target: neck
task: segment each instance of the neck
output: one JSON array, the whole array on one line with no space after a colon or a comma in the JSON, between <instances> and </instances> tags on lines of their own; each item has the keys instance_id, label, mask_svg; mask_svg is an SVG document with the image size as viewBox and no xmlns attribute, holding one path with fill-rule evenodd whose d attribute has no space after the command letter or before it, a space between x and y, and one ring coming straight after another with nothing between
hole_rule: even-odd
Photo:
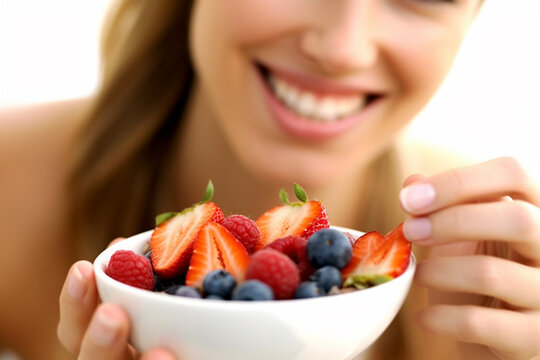
<instances>
[{"instance_id":1,"label":"neck","mask_svg":"<svg viewBox=\"0 0 540 360\"><path fill-rule=\"evenodd\" d=\"M292 184L261 178L244 167L227 142L212 110L212 106L207 103L199 88L194 92L185 116L184 124L177 142L176 151L176 189L179 206L183 208L199 201L203 195L206 184L210 178L215 186L214 201L222 208L226 216L235 213L242 213L254 219L268 209L281 203L278 195L280 188L284 188L290 193L290 199L294 198ZM356 175L336 177L331 183L305 188L309 198L322 200L332 224L349 227L359 227L365 187L365 174L370 173L360 168Z\"/></svg>"}]
</instances>

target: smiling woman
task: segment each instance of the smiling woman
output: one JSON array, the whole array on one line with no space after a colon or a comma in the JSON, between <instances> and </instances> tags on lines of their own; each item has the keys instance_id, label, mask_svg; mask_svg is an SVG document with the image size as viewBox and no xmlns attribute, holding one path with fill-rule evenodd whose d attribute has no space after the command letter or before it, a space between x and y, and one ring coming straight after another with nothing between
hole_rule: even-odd
<instances>
[{"instance_id":1,"label":"smiling woman","mask_svg":"<svg viewBox=\"0 0 540 360\"><path fill-rule=\"evenodd\" d=\"M503 155L515 156L526 164L540 178L540 165L536 160L540 150L540 142L536 140L540 131L540 65L540 29L535 17L540 11L540 2L519 0L513 2L487 1L469 32L453 67L439 91L410 127L408 134L412 138L445 146L476 157L481 160ZM45 2L34 0L0 0L0 107L88 96L95 91L100 75L98 50L99 30L104 14L114 1L110 0L82 1L50 0ZM286 104L297 98L293 90L281 85L279 93ZM319 118L332 117L329 101L321 103L318 111L322 114ZM478 121L469 121L471 115ZM502 18L506 25L500 27ZM347 110L345 105L339 109Z\"/></svg>"},{"instance_id":2,"label":"smiling woman","mask_svg":"<svg viewBox=\"0 0 540 360\"><path fill-rule=\"evenodd\" d=\"M109 2L1 0L0 96L0 133L0 240L3 252L0 275L0 343L31 359L91 358L98 359L137 358L128 340L130 320L123 308L99 301L91 261L116 237L126 237L152 228L156 214L181 210L198 202L201 189L211 178L216 187L215 199L226 215L241 213L256 217L275 204L279 190L300 182L313 199L321 199L334 226L385 233L400 224L419 261L414 283L399 315L375 345L362 355L367 359L493 359L495 354L515 359L528 359L540 354L536 333L540 333L540 296L529 289L540 288L540 186L532 174L538 174L538 32L534 30L539 2L392 0L229 0L225 2L210 0L117 0L106 19L98 58L98 29ZM47 273L29 286L20 286L47 269Z\"/></svg>"}]
</instances>

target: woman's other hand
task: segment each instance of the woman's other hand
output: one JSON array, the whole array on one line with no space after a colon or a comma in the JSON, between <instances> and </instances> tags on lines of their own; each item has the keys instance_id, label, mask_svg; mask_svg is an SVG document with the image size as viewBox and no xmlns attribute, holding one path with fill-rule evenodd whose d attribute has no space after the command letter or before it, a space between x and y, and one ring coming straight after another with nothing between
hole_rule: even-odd
<instances>
[{"instance_id":1,"label":"woman's other hand","mask_svg":"<svg viewBox=\"0 0 540 360\"><path fill-rule=\"evenodd\" d=\"M411 217L403 223L405 236L415 245L432 247L429 258L419 265L415 279L416 283L429 289L431 305L416 316L417 323L427 331L455 339L462 359L536 359L540 357L540 187L524 170L517 161L511 158L500 158L488 162L449 171L432 176L414 175L407 179L400 195L401 206Z\"/></svg>"},{"instance_id":2,"label":"woman's other hand","mask_svg":"<svg viewBox=\"0 0 540 360\"><path fill-rule=\"evenodd\" d=\"M78 359L98 359L102 360L127 359L165 360L176 359L169 352L163 349L152 349L142 355L137 353L128 342L130 323L128 316L119 306L111 303L100 303L95 281L92 263L85 261L79 261L72 265L60 294L60 319L57 330L59 340L68 351L78 355Z\"/></svg>"}]
</instances>

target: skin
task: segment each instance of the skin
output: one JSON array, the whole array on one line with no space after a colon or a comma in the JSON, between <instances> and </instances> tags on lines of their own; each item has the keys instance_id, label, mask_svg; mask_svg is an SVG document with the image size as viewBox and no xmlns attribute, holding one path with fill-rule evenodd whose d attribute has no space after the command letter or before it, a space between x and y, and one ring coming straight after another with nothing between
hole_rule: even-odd
<instances>
[{"instance_id":1,"label":"skin","mask_svg":"<svg viewBox=\"0 0 540 360\"><path fill-rule=\"evenodd\" d=\"M430 4L422 1L319 1L314 4L300 1L252 1L238 0L225 4L208 1L197 1L193 16L192 39L192 53L200 79L195 94L193 111L188 119L190 126L185 133L185 138L193 138L204 130L217 126L224 140L213 145L209 142L205 148L209 154L225 150L230 160L247 170L261 182L289 183L297 181L316 191L346 174L358 178L357 171L392 141L395 136L429 100L447 72L468 26L475 16L478 1L462 1L455 5L435 1ZM261 88L253 65L254 61L336 85L357 86L383 95L382 101L355 127L341 136L324 141L300 141L277 126L264 102ZM222 159L203 153L192 145L183 147L185 158L212 161L217 166ZM232 90L230 84L237 84Z\"/></svg>"},{"instance_id":2,"label":"skin","mask_svg":"<svg viewBox=\"0 0 540 360\"><path fill-rule=\"evenodd\" d=\"M502 158L485 163L453 170L430 177L419 175L409 178L406 182L407 187L401 194L401 204L412 217L404 223L404 234L414 244L433 247L431 257L420 265L416 278L417 283L430 289L432 304L417 315L417 323L427 331L457 339L459 352L466 358L535 359L539 358L540 346L537 340L540 333L540 294L534 290L540 283L540 209L540 189L514 159ZM418 188L422 196L412 195Z\"/></svg>"},{"instance_id":3,"label":"skin","mask_svg":"<svg viewBox=\"0 0 540 360\"><path fill-rule=\"evenodd\" d=\"M200 187L210 177L228 192L217 192L215 200L227 211L258 214L275 204L277 189L294 181L301 182L312 197L323 199L334 223L356 228L355 214L361 213L364 171L371 160L388 145L428 101L446 74L468 27L474 18L481 1L461 0L454 2L413 0L274 1L230 0L227 4L210 0L201 0L196 3L192 26L192 52L199 78L188 109L184 131L178 138L178 172L191 175L178 177L178 201L196 203ZM529 289L540 288L540 189L514 159L502 158L485 163L438 172L433 175L413 175L406 180L399 199L404 211L411 217L404 224L405 236L417 246L433 249L430 258L419 265L415 282L430 290L432 303L416 315L416 322L422 330L450 339L456 346L458 359L531 359L540 354L537 342L540 332L540 298ZM366 87L383 94L382 100L366 114L362 122L344 134L321 141L300 139L282 130L270 115L252 67L253 61L259 61L332 84ZM57 330L59 340L66 349L84 359L113 359L138 357L128 344L129 320L123 310L112 304L99 304L91 263L79 260L70 269L60 293L60 319ZM39 229L48 221L55 220L55 232L47 236L41 232L22 235L15 230L6 234L30 240L43 238L45 258L60 260L53 279L62 278L70 262L64 254L47 250L57 238L69 243L69 234L62 234L65 206L52 200L63 192L60 188L35 205L48 210L46 217L34 216L27 220L36 222L32 228ZM44 144L45 155L55 159L61 169L66 148L54 150ZM165 350L155 349L141 356L148 359L172 358ZM21 193L26 189L17 186L18 179L10 175L8 189ZM64 117L50 116L45 118L66 119L67 107L59 104ZM20 225L21 221L5 210L7 218ZM72 132L64 130L57 137L69 139ZM4 169L17 168L16 164L8 162ZM39 138L26 133L25 140ZM62 179L53 179L52 184L61 183ZM0 327L2 336L9 331Z\"/></svg>"}]
</instances>

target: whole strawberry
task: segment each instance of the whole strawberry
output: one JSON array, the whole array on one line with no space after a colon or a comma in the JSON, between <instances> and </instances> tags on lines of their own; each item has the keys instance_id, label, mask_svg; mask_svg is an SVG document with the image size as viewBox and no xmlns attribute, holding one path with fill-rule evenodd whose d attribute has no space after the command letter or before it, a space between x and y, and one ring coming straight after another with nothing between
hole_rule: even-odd
<instances>
[{"instance_id":1,"label":"whole strawberry","mask_svg":"<svg viewBox=\"0 0 540 360\"><path fill-rule=\"evenodd\" d=\"M259 280L267 284L272 290L276 299L289 299L293 298L295 292L300 282L300 277L298 269L295 263L286 255L274 249L264 249L254 253L248 265L246 276L246 280Z\"/></svg>"},{"instance_id":2,"label":"whole strawberry","mask_svg":"<svg viewBox=\"0 0 540 360\"><path fill-rule=\"evenodd\" d=\"M117 250L111 257L105 272L112 278L125 284L147 290L152 290L154 287L154 277L150 261L147 257L137 254L130 250Z\"/></svg>"},{"instance_id":3,"label":"whole strawberry","mask_svg":"<svg viewBox=\"0 0 540 360\"><path fill-rule=\"evenodd\" d=\"M280 198L284 204L270 209L261 215L256 221L260 231L261 239L255 250L260 250L275 240L281 238L288 236L301 236L307 238L319 230L326 228L330 226L326 210L321 201L313 200L308 200L305 190L297 184L294 184L294 192L299 202L289 202L287 193L283 188L280 192Z\"/></svg>"},{"instance_id":4,"label":"whole strawberry","mask_svg":"<svg viewBox=\"0 0 540 360\"><path fill-rule=\"evenodd\" d=\"M221 224L234 235L244 246L250 255L254 252L255 246L259 243L260 239L260 232L258 227L255 221L244 215L239 214L235 214L227 217Z\"/></svg>"}]
</instances>

